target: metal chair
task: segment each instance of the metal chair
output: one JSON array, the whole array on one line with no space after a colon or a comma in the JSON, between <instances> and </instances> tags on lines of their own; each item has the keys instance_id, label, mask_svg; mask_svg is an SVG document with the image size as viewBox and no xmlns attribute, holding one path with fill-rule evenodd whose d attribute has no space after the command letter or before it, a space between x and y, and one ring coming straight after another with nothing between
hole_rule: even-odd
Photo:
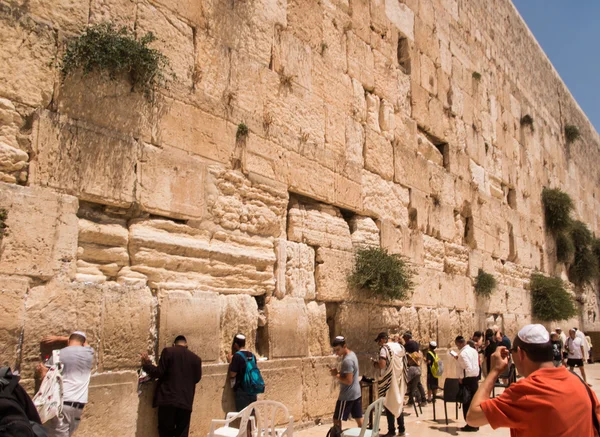
<instances>
[{"instance_id":1,"label":"metal chair","mask_svg":"<svg viewBox=\"0 0 600 437\"><path fill-rule=\"evenodd\" d=\"M444 408L446 425L448 425L448 420L447 403L455 403L456 407L456 420L458 420L458 405L459 403L457 399L460 385L459 383L459 379L455 378L446 378L444 383L443 396L437 395L433 398L433 410L434 416L433 418L436 422L436 399L444 400Z\"/></svg>"},{"instance_id":2,"label":"metal chair","mask_svg":"<svg viewBox=\"0 0 600 437\"><path fill-rule=\"evenodd\" d=\"M516 382L516 369L514 363L511 363L503 373L499 375L498 379L494 385L492 393L492 397L495 398L495 388L502 388L506 389L514 382ZM509 381L506 383L500 382L503 380Z\"/></svg>"}]
</instances>

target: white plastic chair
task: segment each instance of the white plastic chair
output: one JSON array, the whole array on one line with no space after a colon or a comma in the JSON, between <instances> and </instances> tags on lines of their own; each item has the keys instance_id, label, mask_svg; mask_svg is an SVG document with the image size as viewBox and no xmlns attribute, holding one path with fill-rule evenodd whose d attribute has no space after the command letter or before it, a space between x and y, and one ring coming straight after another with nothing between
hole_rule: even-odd
<instances>
[{"instance_id":1,"label":"white plastic chair","mask_svg":"<svg viewBox=\"0 0 600 437\"><path fill-rule=\"evenodd\" d=\"M361 428L352 428L342 431L342 437L379 437L379 426L384 404L385 398L380 398L369 405L364 415L364 420ZM370 417L373 417L372 429L367 429L370 421Z\"/></svg>"},{"instance_id":2,"label":"white plastic chair","mask_svg":"<svg viewBox=\"0 0 600 437\"><path fill-rule=\"evenodd\" d=\"M213 419L211 423L211 427L207 437L247 437L248 422L250 422L251 437L293 437L293 418L284 404L275 401L261 400L251 404L240 412L236 412L228 413L225 420ZM276 428L278 413L282 412L280 416L284 416L288 421L287 426L283 428ZM231 423L239 419L241 419L239 428L230 427Z\"/></svg>"}]
</instances>

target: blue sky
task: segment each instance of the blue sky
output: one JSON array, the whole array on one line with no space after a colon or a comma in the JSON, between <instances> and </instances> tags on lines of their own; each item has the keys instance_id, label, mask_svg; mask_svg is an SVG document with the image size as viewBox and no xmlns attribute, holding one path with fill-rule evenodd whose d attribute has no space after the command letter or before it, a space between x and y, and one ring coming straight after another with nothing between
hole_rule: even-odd
<instances>
[{"instance_id":1,"label":"blue sky","mask_svg":"<svg viewBox=\"0 0 600 437\"><path fill-rule=\"evenodd\" d=\"M595 127L600 132L600 4L600 0L512 0L534 35L575 98Z\"/></svg>"}]
</instances>

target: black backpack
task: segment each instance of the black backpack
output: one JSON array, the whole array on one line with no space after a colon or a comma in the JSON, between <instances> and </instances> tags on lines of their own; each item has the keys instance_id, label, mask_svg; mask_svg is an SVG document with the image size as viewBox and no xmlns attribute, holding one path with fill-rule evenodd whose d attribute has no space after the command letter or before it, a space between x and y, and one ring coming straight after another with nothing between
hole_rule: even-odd
<instances>
[{"instance_id":1,"label":"black backpack","mask_svg":"<svg viewBox=\"0 0 600 437\"><path fill-rule=\"evenodd\" d=\"M20 404L14 393L19 381L19 377L12 375L10 368L3 366L0 370L0 436L5 437L47 437L47 434L43 427L37 423L30 421L26 414L24 409Z\"/></svg>"}]
</instances>

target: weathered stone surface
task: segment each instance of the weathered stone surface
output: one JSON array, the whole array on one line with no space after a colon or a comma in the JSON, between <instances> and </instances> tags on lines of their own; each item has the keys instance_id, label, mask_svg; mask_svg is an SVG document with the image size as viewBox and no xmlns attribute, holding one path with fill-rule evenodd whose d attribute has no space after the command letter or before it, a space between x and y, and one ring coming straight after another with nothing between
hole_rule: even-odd
<instances>
[{"instance_id":1,"label":"weathered stone surface","mask_svg":"<svg viewBox=\"0 0 600 437\"><path fill-rule=\"evenodd\" d=\"M33 148L36 157L31 161L30 182L37 185L46 186L77 196L85 200L111 204L117 206L127 206L134 201L135 169L140 148L138 143L132 138L121 137L110 132L91 129L79 122L68 119L43 110L35 122Z\"/></svg>"},{"instance_id":2,"label":"weathered stone surface","mask_svg":"<svg viewBox=\"0 0 600 437\"><path fill-rule=\"evenodd\" d=\"M315 252L313 248L302 243L286 242L283 240L281 264L276 268L284 270L284 274L281 278L283 287L279 288L278 298L282 298L287 295L293 297L302 298L307 300L315 298Z\"/></svg>"},{"instance_id":3,"label":"weathered stone surface","mask_svg":"<svg viewBox=\"0 0 600 437\"><path fill-rule=\"evenodd\" d=\"M269 352L270 358L286 358L307 356L309 351L309 319L307 309L303 299L288 297L282 300L274 299L266 306L267 324L269 343Z\"/></svg>"},{"instance_id":4,"label":"weathered stone surface","mask_svg":"<svg viewBox=\"0 0 600 437\"><path fill-rule=\"evenodd\" d=\"M366 212L380 219L389 219L396 225L406 225L408 222L408 212L407 208L409 201L408 190L400 185L392 183L383 179L377 175L363 170L363 182L362 187L363 207Z\"/></svg>"},{"instance_id":5,"label":"weathered stone surface","mask_svg":"<svg viewBox=\"0 0 600 437\"><path fill-rule=\"evenodd\" d=\"M50 102L52 95L54 80L53 70L50 63L57 51L53 31L46 26L39 24L27 15L16 21L5 8L0 14L0 46L2 50L0 54L0 64L4 66L0 72L0 96L35 107L45 106ZM19 74L25 70L27 74ZM49 11L55 8L49 7Z\"/></svg>"},{"instance_id":6,"label":"weathered stone surface","mask_svg":"<svg viewBox=\"0 0 600 437\"><path fill-rule=\"evenodd\" d=\"M60 272L71 274L77 246L77 200L73 197L59 194L37 187L23 187L0 183L0 208L7 209L7 217L6 221L7 231L1 240L0 261L0 273L32 276L48 279Z\"/></svg>"},{"instance_id":7,"label":"weathered stone surface","mask_svg":"<svg viewBox=\"0 0 600 437\"><path fill-rule=\"evenodd\" d=\"M354 255L350 252L341 251L333 249L323 248L318 248L316 252L316 266L315 271L316 293L316 297L318 301L339 302L344 301L349 298L349 288L347 280L353 269L354 265Z\"/></svg>"},{"instance_id":8,"label":"weathered stone surface","mask_svg":"<svg viewBox=\"0 0 600 437\"><path fill-rule=\"evenodd\" d=\"M350 229L352 236L353 248L375 247L379 247L380 243L379 229L372 218L360 216L354 216L349 220Z\"/></svg>"},{"instance_id":9,"label":"weathered stone surface","mask_svg":"<svg viewBox=\"0 0 600 437\"><path fill-rule=\"evenodd\" d=\"M303 409L305 418L326 417L332 412L331 399L336 397L339 392L339 384L337 384L328 371L328 367L334 367L337 363L335 357L329 357L325 358L307 358L302 360L303 368L303 379L304 395Z\"/></svg>"},{"instance_id":10,"label":"weathered stone surface","mask_svg":"<svg viewBox=\"0 0 600 437\"><path fill-rule=\"evenodd\" d=\"M365 158L365 169L378 174L386 180L391 180L394 174L393 157L393 150L391 142L382 135L377 133L370 129L366 129Z\"/></svg>"},{"instance_id":11,"label":"weathered stone surface","mask_svg":"<svg viewBox=\"0 0 600 437\"><path fill-rule=\"evenodd\" d=\"M118 435L125 437L136 437L138 411L137 372L124 372L101 374L92 376L89 387L89 401L76 434L86 437L106 437ZM107 420L108 416L112 420Z\"/></svg>"},{"instance_id":12,"label":"weathered stone surface","mask_svg":"<svg viewBox=\"0 0 600 437\"><path fill-rule=\"evenodd\" d=\"M19 338L23 329L25 308L24 298L29 286L29 278L14 276L0 276L0 310L4 316L0 320L0 365L15 368L17 363L18 355Z\"/></svg>"},{"instance_id":13,"label":"weathered stone surface","mask_svg":"<svg viewBox=\"0 0 600 437\"><path fill-rule=\"evenodd\" d=\"M231 353L231 347L233 339L236 334L241 333L246 336L246 347L250 350L256 350L255 341L259 315L258 305L256 301L253 297L246 295L223 295L219 297L221 305L220 322L221 341L219 359L222 363L226 361L227 354Z\"/></svg>"},{"instance_id":14,"label":"weathered stone surface","mask_svg":"<svg viewBox=\"0 0 600 437\"><path fill-rule=\"evenodd\" d=\"M182 219L198 219L203 217L206 208L205 191L201 188L205 185L206 175L206 164L198 158L180 150L167 147L161 149L146 145L142 150L141 164L139 166L139 179L137 192L141 206L144 210L160 215Z\"/></svg>"},{"instance_id":15,"label":"weathered stone surface","mask_svg":"<svg viewBox=\"0 0 600 437\"><path fill-rule=\"evenodd\" d=\"M309 245L314 246L344 250L350 250L352 247L352 242L349 227L338 209L334 207L320 203L304 202L293 199L290 201L291 206L288 212L288 240L305 243Z\"/></svg>"},{"instance_id":16,"label":"weathered stone surface","mask_svg":"<svg viewBox=\"0 0 600 437\"><path fill-rule=\"evenodd\" d=\"M218 361L220 356L220 343L214 340L219 338L221 310L221 303L217 293L204 292L168 291L159 296L159 349L171 346L177 335L184 335L187 339L190 350L199 355L203 361L208 362ZM214 341L205 341L211 337Z\"/></svg>"},{"instance_id":17,"label":"weathered stone surface","mask_svg":"<svg viewBox=\"0 0 600 437\"><path fill-rule=\"evenodd\" d=\"M258 239L222 232L210 233L199 229L165 220L144 220L132 225L130 231L131 270L148 276L150 286L154 288L177 290L200 290L224 293L240 293L259 295L272 292L274 288L274 271L275 257L272 240Z\"/></svg>"},{"instance_id":18,"label":"weathered stone surface","mask_svg":"<svg viewBox=\"0 0 600 437\"><path fill-rule=\"evenodd\" d=\"M29 157L27 153L20 149L11 146L0 141L0 182L16 183L18 181L25 182L25 178L23 177L26 173Z\"/></svg>"},{"instance_id":19,"label":"weathered stone surface","mask_svg":"<svg viewBox=\"0 0 600 437\"><path fill-rule=\"evenodd\" d=\"M331 350L330 341L329 328L327 324L327 317L325 304L312 301L306 304L309 323L309 356L324 356L329 355Z\"/></svg>"}]
</instances>

